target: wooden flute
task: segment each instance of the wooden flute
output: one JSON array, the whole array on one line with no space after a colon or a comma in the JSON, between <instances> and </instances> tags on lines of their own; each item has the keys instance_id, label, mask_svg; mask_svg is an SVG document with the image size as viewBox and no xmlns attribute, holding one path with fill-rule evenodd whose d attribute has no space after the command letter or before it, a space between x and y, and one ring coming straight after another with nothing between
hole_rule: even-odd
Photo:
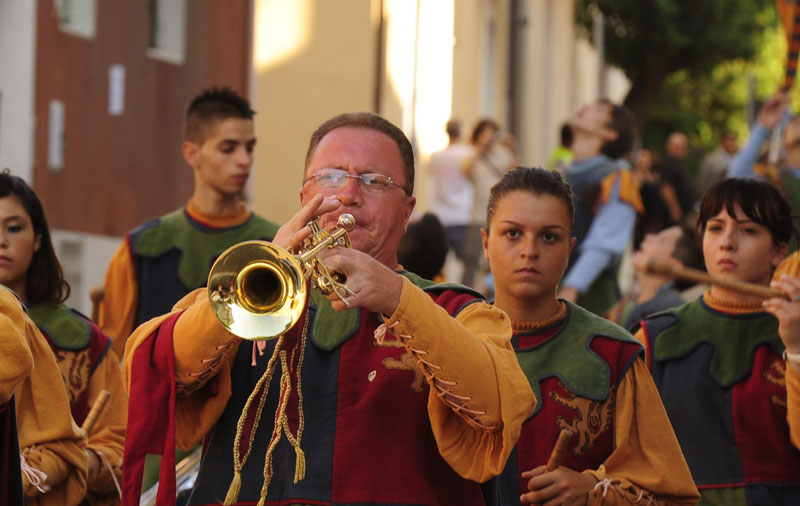
<instances>
[{"instance_id":1,"label":"wooden flute","mask_svg":"<svg viewBox=\"0 0 800 506\"><path fill-rule=\"evenodd\" d=\"M98 395L91 407L90 411L83 423L81 427L84 430L88 433L90 432L96 422L99 415L103 410L110 396L110 391L106 390L102 390Z\"/></svg>"},{"instance_id":2,"label":"wooden flute","mask_svg":"<svg viewBox=\"0 0 800 506\"><path fill-rule=\"evenodd\" d=\"M574 432L566 429L562 429L548 461L546 465L545 472L551 472L559 467L565 453L568 448L572 438L574 436Z\"/></svg>"},{"instance_id":3,"label":"wooden flute","mask_svg":"<svg viewBox=\"0 0 800 506\"><path fill-rule=\"evenodd\" d=\"M662 274L673 278L682 279L699 283L705 283L712 284L742 293L766 299L771 298L778 297L790 299L785 293L773 290L766 286L756 284L742 281L714 276L700 270L675 266L662 260L656 259L649 259L646 265L646 271L655 274Z\"/></svg>"}]
</instances>

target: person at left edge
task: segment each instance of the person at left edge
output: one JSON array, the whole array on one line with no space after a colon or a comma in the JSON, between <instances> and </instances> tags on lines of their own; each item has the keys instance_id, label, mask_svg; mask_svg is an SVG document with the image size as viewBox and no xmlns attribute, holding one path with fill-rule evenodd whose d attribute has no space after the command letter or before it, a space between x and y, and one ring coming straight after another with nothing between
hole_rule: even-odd
<instances>
[{"instance_id":1,"label":"person at left edge","mask_svg":"<svg viewBox=\"0 0 800 506\"><path fill-rule=\"evenodd\" d=\"M255 344L232 336L213 315L207 290L197 290L182 300L172 313L147 322L132 334L123 370L130 393L132 411L146 404L151 412L174 408L174 419L163 417L164 428L175 427L174 435L150 423L134 433L129 423L126 445L126 474L139 468L143 448L163 448L174 437L178 446L188 447L210 433L189 504L210 504L228 498L227 504L329 504L346 505L367 504L484 505L479 483L501 472L518 436L522 421L532 411L535 400L510 346L511 326L507 316L467 288L437 285L399 269L396 250L415 204L413 149L401 129L372 113L341 114L323 123L311 137L300 195L302 207L278 232L273 243L284 248L299 247L311 232L305 224L316 215L327 229L345 212L355 216L356 226L349 234L353 248L333 248L319 255L329 268L346 275L351 310L333 296L325 297L312 287L309 305L299 323L283 337L299 341L304 358L293 393L302 386L302 400L278 419L277 434L286 428L287 434L266 459L270 434L274 434L281 382L273 376L257 428L248 444L239 423L247 398L267 369L268 358L276 350L278 339L266 341L265 357L257 356ZM244 465L231 459L234 440L242 442L240 456L251 450ZM305 479L295 480L301 456L305 464ZM161 389L163 395L155 399L142 385ZM138 485L125 483L124 494L135 493ZM172 385L153 384L157 377ZM298 421L305 423L301 439ZM160 487L167 485L163 469Z\"/></svg>"},{"instance_id":2,"label":"person at left edge","mask_svg":"<svg viewBox=\"0 0 800 506\"><path fill-rule=\"evenodd\" d=\"M22 304L11 291L0 286L0 498L5 498L9 504L23 504L24 497L21 474L15 400L15 392L31 373L33 366L33 357L26 331L26 320ZM28 323L31 329L35 327L32 323Z\"/></svg>"},{"instance_id":3,"label":"person at left edge","mask_svg":"<svg viewBox=\"0 0 800 506\"><path fill-rule=\"evenodd\" d=\"M98 321L100 328L113 339L112 348L118 356L122 356L128 336L137 325L154 317L168 312L177 301L194 289L205 285L209 270L215 259L230 246L246 240L271 239L279 227L250 211L243 200L243 193L253 162L252 152L256 143L253 121L254 112L248 101L229 88L207 88L192 100L185 115L182 155L194 172L194 191L186 206L161 217L145 222L129 233L114 255L108 268L104 285L104 298L100 305Z\"/></svg>"},{"instance_id":4,"label":"person at left edge","mask_svg":"<svg viewBox=\"0 0 800 506\"><path fill-rule=\"evenodd\" d=\"M66 307L62 302L69 296L69 287L55 254L43 208L38 196L22 179L7 173L0 174L0 282L14 290L28 307L28 314L52 348L60 372L66 386L71 414L77 424L82 425L93 403L105 389L111 392L111 397L88 434L85 451L88 467L86 505L114 505L120 503L118 486L122 473L122 458L127 411L127 401L118 356L110 349L111 341L97 326L78 313ZM36 442L22 451L31 453L40 443ZM26 433L29 427L21 427L22 433Z\"/></svg>"}]
</instances>

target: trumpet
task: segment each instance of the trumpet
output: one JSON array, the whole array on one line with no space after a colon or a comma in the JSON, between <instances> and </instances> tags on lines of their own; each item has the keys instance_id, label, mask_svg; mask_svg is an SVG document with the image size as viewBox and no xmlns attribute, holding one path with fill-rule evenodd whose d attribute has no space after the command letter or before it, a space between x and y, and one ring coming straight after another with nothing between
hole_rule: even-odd
<instances>
[{"instance_id":1,"label":"trumpet","mask_svg":"<svg viewBox=\"0 0 800 506\"><path fill-rule=\"evenodd\" d=\"M345 284L345 277L340 273L330 270L316 257L322 250L335 247L352 247L347 232L355 227L355 217L346 213L340 216L336 226L331 232L321 228L317 219L307 223L313 232L304 248L296 254L266 241L248 241L234 245L220 255L211 268L208 280L208 294L212 309L222 325L235 335L246 340L266 340L278 337L294 326L305 309L307 297L306 279L311 278L324 295L334 293L347 305L346 297L354 294Z\"/></svg>"}]
</instances>

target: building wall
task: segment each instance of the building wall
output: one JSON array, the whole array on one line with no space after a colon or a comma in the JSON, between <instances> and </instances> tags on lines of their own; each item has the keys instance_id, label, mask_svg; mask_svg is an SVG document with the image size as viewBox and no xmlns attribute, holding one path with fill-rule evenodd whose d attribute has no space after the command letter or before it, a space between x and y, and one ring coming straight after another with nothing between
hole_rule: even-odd
<instances>
[{"instance_id":1,"label":"building wall","mask_svg":"<svg viewBox=\"0 0 800 506\"><path fill-rule=\"evenodd\" d=\"M292 216L299 208L299 191L302 181L305 153L311 133L323 121L340 112L374 110L376 92L376 74L378 37L376 3L360 0L315 1L301 0L286 2L279 0L255 0L253 67L254 77L253 102L258 113L255 119L258 142L254 153L255 161L249 197L254 209L270 219L281 222Z\"/></svg>"},{"instance_id":2,"label":"building wall","mask_svg":"<svg viewBox=\"0 0 800 506\"><path fill-rule=\"evenodd\" d=\"M149 25L148 2L130 2L122 0L97 0L95 36L87 37L61 30L53 0L38 0L36 16L36 51L35 110L36 120L33 183L44 204L58 254L73 292L67 303L88 314L91 309L89 292L102 284L108 262L127 230L146 220L184 205L192 193L194 175L181 156L183 114L190 100L205 87L224 84L247 96L250 82L251 5L249 0L186 0L185 54L183 60L157 55L148 49ZM64 103L63 168L52 171L48 162L49 109L53 99ZM111 114L109 107L110 66L123 65L125 72L122 114ZM3 6L30 2L1 2Z\"/></svg>"},{"instance_id":3,"label":"building wall","mask_svg":"<svg viewBox=\"0 0 800 506\"><path fill-rule=\"evenodd\" d=\"M33 168L33 134L35 122L34 111L34 62L36 3L26 1L0 1L0 169L7 168L27 181L31 181Z\"/></svg>"},{"instance_id":4,"label":"building wall","mask_svg":"<svg viewBox=\"0 0 800 506\"><path fill-rule=\"evenodd\" d=\"M187 2L186 49L185 62L178 64L148 55L149 20L147 2L105 0L97 2L96 33L94 38L80 37L61 30L51 1L40 0L37 19L36 82L35 110L37 119L34 185L42 197L52 227L72 231L118 236L142 221L171 210L185 203L191 194L193 177L180 152L182 140L182 117L189 100L208 85L227 85L246 95L249 81L249 47L250 6L248 1L194 0ZM64 103L64 165L59 171L48 168L48 144L49 108L52 99ZM124 110L120 115L109 114L109 69L115 63L125 67Z\"/></svg>"}]
</instances>

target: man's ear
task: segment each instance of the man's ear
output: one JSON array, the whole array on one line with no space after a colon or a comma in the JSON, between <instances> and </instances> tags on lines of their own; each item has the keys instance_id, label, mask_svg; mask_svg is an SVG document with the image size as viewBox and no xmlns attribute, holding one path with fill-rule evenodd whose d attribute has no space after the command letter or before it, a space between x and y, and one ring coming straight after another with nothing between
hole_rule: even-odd
<instances>
[{"instance_id":1,"label":"man's ear","mask_svg":"<svg viewBox=\"0 0 800 506\"><path fill-rule=\"evenodd\" d=\"M185 160L190 166L194 168L196 164L197 156L199 149L199 145L191 141L185 140L182 145L182 154Z\"/></svg>"}]
</instances>

